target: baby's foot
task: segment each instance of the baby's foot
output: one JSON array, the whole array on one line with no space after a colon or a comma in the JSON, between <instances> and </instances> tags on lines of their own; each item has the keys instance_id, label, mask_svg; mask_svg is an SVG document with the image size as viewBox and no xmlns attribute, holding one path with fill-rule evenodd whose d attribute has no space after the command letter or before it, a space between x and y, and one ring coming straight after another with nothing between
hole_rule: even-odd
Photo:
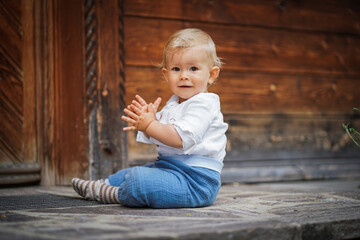
<instances>
[{"instance_id":1,"label":"baby's foot","mask_svg":"<svg viewBox=\"0 0 360 240\"><path fill-rule=\"evenodd\" d=\"M94 196L97 201L104 203L120 203L119 199L118 198L118 191L119 187L116 187L105 184L105 182L100 180L96 181L94 185L95 185Z\"/></svg>"},{"instance_id":2,"label":"baby's foot","mask_svg":"<svg viewBox=\"0 0 360 240\"><path fill-rule=\"evenodd\" d=\"M81 196L87 200L96 200L94 195L95 187L95 181L88 181L77 178L73 178L72 181L72 185L74 190Z\"/></svg>"}]
</instances>

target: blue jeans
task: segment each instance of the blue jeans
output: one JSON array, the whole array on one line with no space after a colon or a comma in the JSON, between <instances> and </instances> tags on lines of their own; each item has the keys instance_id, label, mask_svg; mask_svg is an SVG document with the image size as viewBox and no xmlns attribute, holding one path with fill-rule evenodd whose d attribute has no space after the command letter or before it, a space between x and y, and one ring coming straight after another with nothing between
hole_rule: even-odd
<instances>
[{"instance_id":1,"label":"blue jeans","mask_svg":"<svg viewBox=\"0 0 360 240\"><path fill-rule=\"evenodd\" d=\"M220 173L206 168L190 166L180 161L175 160L168 156L164 157L160 156L156 162L142 166L125 169L109 176L109 181L112 186L118 186L119 190L118 194L120 202L124 205L130 207L174 208L202 207L211 205L215 200L221 185Z\"/></svg>"}]
</instances>

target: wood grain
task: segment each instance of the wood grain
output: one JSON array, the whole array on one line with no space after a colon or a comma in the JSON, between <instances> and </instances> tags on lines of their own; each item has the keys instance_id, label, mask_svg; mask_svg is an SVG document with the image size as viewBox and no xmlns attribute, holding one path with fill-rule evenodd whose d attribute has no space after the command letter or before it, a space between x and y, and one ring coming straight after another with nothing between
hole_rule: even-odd
<instances>
[{"instance_id":1,"label":"wood grain","mask_svg":"<svg viewBox=\"0 0 360 240\"><path fill-rule=\"evenodd\" d=\"M315 114L311 115L266 114L260 115L245 114L243 115L227 115L225 118L230 126L227 134L228 140L226 161L229 167L238 161L257 160L267 159L282 160L290 162L294 159L329 158L355 158L359 159L360 153L340 125L351 121L352 126L358 130L360 126L359 115L336 115L329 114L319 115Z\"/></svg>"},{"instance_id":2,"label":"wood grain","mask_svg":"<svg viewBox=\"0 0 360 240\"><path fill-rule=\"evenodd\" d=\"M36 112L36 91L35 68L34 62L35 58L34 51L34 15L34 4L33 0L22 1L23 20L22 18L23 25L26 30L23 35L22 50L23 56L22 67L23 71L24 83L23 82L24 90L24 97L23 101L24 109L24 124L23 128L24 134L24 143L23 147L24 155L24 163L31 163L38 161L37 143Z\"/></svg>"},{"instance_id":3,"label":"wood grain","mask_svg":"<svg viewBox=\"0 0 360 240\"><path fill-rule=\"evenodd\" d=\"M163 46L171 34L178 30L189 27L199 28L210 34L216 44L218 56L225 62L218 82L208 90L220 94L222 111L229 124L227 154L225 166L225 177L229 177L230 181L245 181L236 175L244 173L244 162L250 163L246 166L257 170L256 162L270 166L270 172L277 168L279 160L283 165L279 172L279 179L286 179L288 165L303 166L303 160L312 161L323 169L324 176L351 176L349 170L359 156L341 126L353 113L352 108L360 104L360 6L358 1L311 1L307 0L295 1L268 1L264 0L246 1L226 0L222 1L214 0L175 1L125 0L126 91L126 100L128 104L138 93L151 103L158 96L163 98L162 107L172 94L156 66L161 62ZM129 134L129 156L131 165L143 164L154 159L156 154L155 148L135 142L133 134ZM311 166L309 176L302 179L320 179L315 167ZM342 159L341 163L322 162L318 159L335 159ZM252 180L259 180L264 171L255 171ZM354 160L342 166L343 161ZM356 117L356 127L360 123Z\"/></svg>"},{"instance_id":4,"label":"wood grain","mask_svg":"<svg viewBox=\"0 0 360 240\"><path fill-rule=\"evenodd\" d=\"M124 107L123 97L125 94L124 89L120 87L124 84L123 71L121 60L121 55L124 50L120 42L122 29L120 22L121 15L118 1L98 1L97 4L98 38L98 42L99 56L97 60L97 69L99 80L98 88L99 98L98 108L96 112L97 121L93 123L97 126L96 132L93 136L98 136L90 141L97 141L98 149L93 151L98 151L98 155L93 156L100 159L91 159L99 164L94 171L97 175L92 176L94 179L105 178L119 170L127 167L126 133L122 129L125 123L121 119L121 111Z\"/></svg>"},{"instance_id":5,"label":"wood grain","mask_svg":"<svg viewBox=\"0 0 360 240\"><path fill-rule=\"evenodd\" d=\"M216 0L212 1L204 0L196 0L188 1L174 0L170 2L165 0L151 1L153 0L126 0L125 5L126 15L153 18L178 19L196 22L206 22L224 24L278 28L314 31L360 34L359 1L346 0L346 1L337 0L329 1L313 0L290 1L244 0L240 1L236 0Z\"/></svg>"},{"instance_id":6,"label":"wood grain","mask_svg":"<svg viewBox=\"0 0 360 240\"><path fill-rule=\"evenodd\" d=\"M55 146L56 156L56 184L70 184L72 176L82 176L87 179L89 161L87 160L88 146L88 129L84 122L86 111L86 99L85 80L83 77L83 57L82 30L82 15L80 14L82 10L82 2L64 1L56 1L54 8L55 10L54 22L56 31L55 36L55 60L54 64L55 78L55 125L56 123L55 131L56 141Z\"/></svg>"},{"instance_id":7,"label":"wood grain","mask_svg":"<svg viewBox=\"0 0 360 240\"><path fill-rule=\"evenodd\" d=\"M23 32L23 24L21 11L22 7L21 1L18 5L14 5L9 1L2 1L0 4L0 55L0 116L0 164L16 164L24 162L24 80L26 85L28 79L24 79L23 72L23 44L24 40L22 36ZM26 114L34 114L34 112L26 111ZM33 82L30 75L30 83Z\"/></svg>"},{"instance_id":8,"label":"wood grain","mask_svg":"<svg viewBox=\"0 0 360 240\"><path fill-rule=\"evenodd\" d=\"M281 74L253 73L244 73L225 70L220 73L220 77L214 86L210 87L209 91L219 94L221 99L223 113L227 114L257 113L265 114L272 113L285 113L289 114L304 113L352 113L352 106L357 106L360 102L360 79L343 76L303 75ZM126 96L126 100L129 104L134 98L135 94L139 94L149 101L154 101L158 95L163 98L162 107L172 94L166 82L163 78L160 69L156 68L146 68L128 67L126 71L127 78L126 85L127 92Z\"/></svg>"},{"instance_id":9,"label":"wood grain","mask_svg":"<svg viewBox=\"0 0 360 240\"><path fill-rule=\"evenodd\" d=\"M56 182L57 168L59 154L57 148L56 122L55 111L57 113L55 97L55 82L54 77L55 73L54 69L55 55L55 47L54 40L56 31L54 28L54 7L55 3L52 1L35 1L34 12L35 20L35 49L36 83L36 87L38 90L36 95L37 123L38 159L41 168L41 185L46 186L54 186Z\"/></svg>"},{"instance_id":10,"label":"wood grain","mask_svg":"<svg viewBox=\"0 0 360 240\"><path fill-rule=\"evenodd\" d=\"M288 31L281 29L273 29L227 25L220 27L217 25L206 23L184 22L174 20L152 19L148 19L132 17L126 17L124 23L128 26L125 30L126 61L127 65L136 66L153 66L161 62L163 47L168 37L174 32L182 28L191 27L199 28L209 33L212 37L217 47L218 56L222 58L225 63L224 69L240 71L289 73L312 74L341 74L360 75L360 39L355 36L321 33Z\"/></svg>"},{"instance_id":11,"label":"wood grain","mask_svg":"<svg viewBox=\"0 0 360 240\"><path fill-rule=\"evenodd\" d=\"M5 1L0 2L0 66L0 139L0 160L1 178L7 179L6 183L13 184L17 183L14 179L21 176L24 183L37 182L40 180L39 169L40 171L38 156L41 155L38 151L38 138L36 100L37 98L36 93L37 87L35 73L34 57L35 45L34 0L22 1ZM38 175L36 178L31 177L34 172ZM35 171L33 166L37 166Z\"/></svg>"},{"instance_id":12,"label":"wood grain","mask_svg":"<svg viewBox=\"0 0 360 240\"><path fill-rule=\"evenodd\" d=\"M324 165L325 173L330 166L325 166L326 158L331 162L337 159L336 165L342 164L346 165L346 159L348 159L359 168L359 164L355 161L360 159L360 153L341 126L342 123L351 122L351 126L356 129L360 129L360 118L359 114L349 115L325 114L324 115L312 114L307 115L301 114L240 114L233 115L229 114L225 116L225 120L229 125L229 129L226 134L228 140L226 150L226 156L224 162L224 169L256 167L261 167L268 166L275 169L278 166L285 167L294 164L302 165L307 162L308 163L314 160L313 165L320 164ZM132 150L130 156L130 163L133 165L143 164L154 161L156 157L156 148L147 144L135 143L135 136L132 132L129 136L131 141L130 148ZM259 176L253 176L255 180Z\"/></svg>"}]
</instances>

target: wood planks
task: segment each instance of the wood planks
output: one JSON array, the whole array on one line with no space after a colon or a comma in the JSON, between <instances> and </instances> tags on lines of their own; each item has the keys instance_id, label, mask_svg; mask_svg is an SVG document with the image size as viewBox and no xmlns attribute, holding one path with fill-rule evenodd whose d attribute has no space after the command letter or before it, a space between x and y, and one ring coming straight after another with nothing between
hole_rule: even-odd
<instances>
[{"instance_id":1,"label":"wood planks","mask_svg":"<svg viewBox=\"0 0 360 240\"><path fill-rule=\"evenodd\" d=\"M123 14L122 1L113 0L105 1L80 1L58 0L49 1L17 0L2 0L0 4L0 120L0 184L17 184L42 180L41 185L69 185L73 177L98 179L107 177L114 172L126 166L127 145L126 133L122 131L121 111L124 107L124 83Z\"/></svg>"},{"instance_id":2,"label":"wood planks","mask_svg":"<svg viewBox=\"0 0 360 240\"><path fill-rule=\"evenodd\" d=\"M272 72L309 74L313 73L320 74L341 74L360 75L360 69L358 67L360 63L360 40L358 37L339 35L332 33L322 33L291 31L280 29L275 29L227 25L221 26L215 24L191 22L184 22L173 20L153 19L129 17L125 19L125 24L129 26L125 31L126 38L125 45L128 50L126 56L127 64L133 66L154 66L154 64L161 62L162 53L162 49L167 39L174 31L188 27L194 27L199 28L209 33L212 37L217 47L218 56L222 58L225 63L224 68L226 70L239 71Z\"/></svg>"},{"instance_id":3,"label":"wood planks","mask_svg":"<svg viewBox=\"0 0 360 240\"><path fill-rule=\"evenodd\" d=\"M0 185L22 183L38 182L40 179L40 170L38 157L41 156L38 146L37 112L36 109L37 91L34 60L35 43L34 22L34 1L11 1L5 0L0 2L0 81L0 171Z\"/></svg>"},{"instance_id":4,"label":"wood planks","mask_svg":"<svg viewBox=\"0 0 360 240\"><path fill-rule=\"evenodd\" d=\"M241 73L230 71L223 71L217 83L208 90L217 93L221 96L222 110L224 114L249 113L285 113L289 114L312 113L341 113L351 111L351 106L355 103L360 103L360 95L356 90L358 87L360 80L355 77L335 76L288 74L272 74L248 72ZM131 101L136 93L141 93L145 99L152 101L156 99L156 95L162 96L166 101L172 94L159 69L146 67L142 68L128 67L126 72L127 80L127 100ZM343 106L349 106L349 109L344 109Z\"/></svg>"},{"instance_id":5,"label":"wood planks","mask_svg":"<svg viewBox=\"0 0 360 240\"><path fill-rule=\"evenodd\" d=\"M296 1L234 0L212 1L198 0L186 1L176 0L172 1L124 0L125 15L126 83L126 101L130 102L136 93L141 95L150 102L160 95L165 101L172 95L157 66L161 62L163 46L168 37L174 32L182 28L193 27L202 29L211 35L217 47L218 56L225 62L218 81L209 91L217 93L221 96L222 110L229 125L227 157L225 161L225 168L234 169L239 173L243 163L248 161L250 165L258 161L265 161L270 167L278 161L283 161L285 167L290 164L301 166L304 159L328 159L342 161L359 158L359 154L350 142L340 124L351 118L355 127L359 124L358 116L351 110L360 104L360 1L314 1L304 0ZM156 155L153 148L145 148L139 143L130 146L130 164L142 163ZM237 181L232 175L231 181ZM134 140L130 133L130 141Z\"/></svg>"},{"instance_id":6,"label":"wood planks","mask_svg":"<svg viewBox=\"0 0 360 240\"><path fill-rule=\"evenodd\" d=\"M55 53L54 70L54 82L55 100L55 118L53 124L55 124L55 133L56 138L54 143L55 159L51 160L55 162L56 170L56 184L62 185L70 183L73 176L82 176L87 179L89 163L87 158L89 145L88 142L88 127L85 123L85 98L86 100L85 86L83 78L83 71L81 63L83 63L82 24L82 6L81 2L73 3L66 1L55 1L54 7L55 11L54 16L55 33L54 48Z\"/></svg>"},{"instance_id":7,"label":"wood planks","mask_svg":"<svg viewBox=\"0 0 360 240\"><path fill-rule=\"evenodd\" d=\"M203 22L238 25L269 27L274 28L283 28L314 31L342 33L349 33L360 34L359 1L345 0L347 1L338 1L334 0L325 2L320 0L313 1L309 0L295 1L240 0L216 0L212 1L204 0L195 0L189 1L175 0L170 2L166 0L153 1L133 0L126 0L125 6L126 15L157 18L174 19L179 19L194 22Z\"/></svg>"},{"instance_id":8,"label":"wood planks","mask_svg":"<svg viewBox=\"0 0 360 240\"><path fill-rule=\"evenodd\" d=\"M125 8L127 15L125 19L125 40L127 72L127 99L128 103L135 93L133 86L140 85L145 88L144 82L138 78L133 78L133 73L142 70L149 72L151 67L155 70L157 64L161 62L163 46L169 35L175 31L187 27L198 27L208 32L213 38L217 46L218 54L225 63L219 82L211 91L221 93L224 112L240 113L253 112L297 112L316 113L320 112L339 113L345 111L350 114L352 107L359 103L360 69L360 39L356 32L343 33L328 29L324 27L323 31L292 29L288 26L280 28L268 27L264 21L264 27L252 25L236 24L236 21L226 25L219 25L220 20L216 17L211 22L202 22L200 18L194 20L185 14L181 20L176 17L171 17L158 10L150 13L148 4L140 4L138 9L134 7L130 1L125 1ZM153 83L158 83L161 79L160 75L150 75L146 82L148 87ZM165 84L158 84L153 91L160 93L164 92ZM240 106L242 98L251 103ZM355 17L347 20L354 24L358 23ZM261 106L264 100L270 104L266 108ZM321 11L318 2L313 12ZM323 11L331 11L327 5ZM239 103L234 107L232 99ZM283 100L293 102L292 106ZM174 6L181 3L174 1ZM343 106L349 106L346 111ZM330 105L329 100L335 103ZM240 0L239 5L244 4ZM254 4L254 8L259 6Z\"/></svg>"},{"instance_id":9,"label":"wood planks","mask_svg":"<svg viewBox=\"0 0 360 240\"><path fill-rule=\"evenodd\" d=\"M22 8L21 1L18 6L10 1L1 1L0 6L0 32L1 36L0 41L0 100L0 111L1 115L0 122L1 126L0 135L0 163L4 164L20 163L24 161L23 144L23 140L24 134L23 130L24 118L24 103L23 99L24 91L23 66L22 44L23 44L22 32L23 32L21 8Z\"/></svg>"},{"instance_id":10,"label":"wood planks","mask_svg":"<svg viewBox=\"0 0 360 240\"><path fill-rule=\"evenodd\" d=\"M228 163L235 161L271 159L281 159L285 160L292 159L327 158L355 158L359 156L359 152L356 147L347 136L346 132L341 128L341 124L349 122L352 116L326 115L299 115L279 114L273 115L267 114L261 115L257 114L249 115L227 115L226 120L230 126L227 135L228 139L227 154L226 159ZM359 116L355 115L352 119L352 126L358 129L360 128Z\"/></svg>"},{"instance_id":11,"label":"wood planks","mask_svg":"<svg viewBox=\"0 0 360 240\"><path fill-rule=\"evenodd\" d=\"M105 178L119 169L126 167L126 134L122 130L122 124L120 111L124 108L124 96L123 77L124 71L122 65L123 49L120 45L122 34L120 1L76 1L63 0L54 2L54 49L55 53L54 60L54 86L49 90L54 91L54 97L47 102L55 105L55 118L51 120L54 127L55 142L51 150L55 151L55 157L49 160L54 162L56 174L56 184L62 185L71 183L71 179L76 176L87 179L96 179Z\"/></svg>"}]
</instances>

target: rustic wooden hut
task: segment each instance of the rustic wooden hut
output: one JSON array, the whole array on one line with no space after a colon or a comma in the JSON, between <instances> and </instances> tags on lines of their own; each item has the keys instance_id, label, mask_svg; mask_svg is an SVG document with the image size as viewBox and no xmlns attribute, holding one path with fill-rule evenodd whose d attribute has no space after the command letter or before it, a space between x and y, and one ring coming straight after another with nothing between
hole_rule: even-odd
<instances>
[{"instance_id":1,"label":"rustic wooden hut","mask_svg":"<svg viewBox=\"0 0 360 240\"><path fill-rule=\"evenodd\" d=\"M105 176L119 169L152 161L156 155L155 148L134 142L135 133L125 134L122 130L121 116L123 107L138 93L151 102L158 96L167 99L171 94L156 65L161 61L161 54L164 43L174 31L188 27L200 28L209 33L217 46L218 54L225 63L218 81L210 90L221 95L222 110L229 125L227 152L223 174L223 182L241 181L245 182L360 177L360 151L349 139L341 125L346 121L359 128L360 120L351 108L360 106L360 0L279 0L275 1L261 0L171 0L0 0L0 185L41 181L42 185L69 184L72 177L97 178Z\"/></svg>"}]
</instances>

